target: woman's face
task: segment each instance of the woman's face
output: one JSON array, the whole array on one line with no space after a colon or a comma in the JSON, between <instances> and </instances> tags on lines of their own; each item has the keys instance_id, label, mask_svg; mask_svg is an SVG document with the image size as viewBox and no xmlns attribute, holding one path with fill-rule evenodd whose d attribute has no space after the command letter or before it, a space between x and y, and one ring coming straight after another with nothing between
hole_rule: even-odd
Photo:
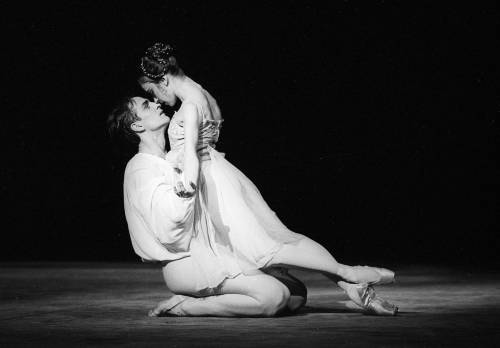
<instances>
[{"instance_id":1,"label":"woman's face","mask_svg":"<svg viewBox=\"0 0 500 348\"><path fill-rule=\"evenodd\" d=\"M157 83L151 82L146 82L141 85L142 89L148 93L149 93L159 100L160 102L168 104L170 106L174 106L176 102L177 98L175 94L173 93L172 88L169 87L172 85L167 82L169 81L165 79Z\"/></svg>"}]
</instances>

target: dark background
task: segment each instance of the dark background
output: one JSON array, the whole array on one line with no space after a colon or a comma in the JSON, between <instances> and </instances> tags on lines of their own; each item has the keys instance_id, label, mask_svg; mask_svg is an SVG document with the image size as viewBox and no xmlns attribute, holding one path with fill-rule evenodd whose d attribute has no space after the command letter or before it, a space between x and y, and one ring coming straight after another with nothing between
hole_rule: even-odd
<instances>
[{"instance_id":1,"label":"dark background","mask_svg":"<svg viewBox=\"0 0 500 348\"><path fill-rule=\"evenodd\" d=\"M121 96L137 93L138 57L155 40L174 44L180 64L187 74L211 92L220 104L225 121L218 149L257 185L269 204L289 228L323 243L338 259L347 263L390 264L435 264L465 266L497 267L496 209L494 143L498 102L495 91L493 56L496 14L492 6L452 3L445 5L383 1L367 2L341 1L310 3L292 1L257 5L252 2L138 2L130 6L115 0L110 2L79 2L33 7L2 7L3 43L2 55L4 116L1 196L3 200L1 261L67 260L138 260L131 247L123 211L122 192L123 169L130 153L119 154L106 135L105 117Z\"/></svg>"}]
</instances>

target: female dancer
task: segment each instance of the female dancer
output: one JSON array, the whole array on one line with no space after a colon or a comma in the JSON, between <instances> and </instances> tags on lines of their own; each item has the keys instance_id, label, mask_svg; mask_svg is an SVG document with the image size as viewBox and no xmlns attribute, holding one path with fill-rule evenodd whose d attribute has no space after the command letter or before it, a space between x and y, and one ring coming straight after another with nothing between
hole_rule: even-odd
<instances>
[{"instance_id":1,"label":"female dancer","mask_svg":"<svg viewBox=\"0 0 500 348\"><path fill-rule=\"evenodd\" d=\"M143 89L154 96L159 102L174 106L178 99L183 103L172 118L168 130L170 146L169 160L181 171L188 167L200 176L186 173L184 187L196 186L197 207L194 222L199 246L207 258L198 265L206 278L208 288L219 289L226 279L232 279L241 274L247 275L260 274L262 269L273 266L303 269L321 272L341 286L355 303L378 314L395 314L398 308L385 303L378 311L369 305L374 300L372 285L394 282L394 273L387 269L364 266L349 266L339 263L324 247L307 237L289 230L268 206L253 183L241 172L227 161L215 148L223 120L215 99L200 85L185 75L178 65L171 46L157 43L147 49L141 60L140 68L142 73L138 81ZM196 295L199 290L194 285L179 279L178 275L189 272L200 272L188 258L167 264L164 268L164 276L169 287L173 292ZM168 301L156 307L154 314L166 313L174 309Z\"/></svg>"}]
</instances>

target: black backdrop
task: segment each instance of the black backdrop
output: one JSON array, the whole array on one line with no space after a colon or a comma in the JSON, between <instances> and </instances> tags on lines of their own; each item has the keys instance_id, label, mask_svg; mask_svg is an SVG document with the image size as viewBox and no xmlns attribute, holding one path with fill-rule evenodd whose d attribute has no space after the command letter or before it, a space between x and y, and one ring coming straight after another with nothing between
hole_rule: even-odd
<instances>
[{"instance_id":1,"label":"black backdrop","mask_svg":"<svg viewBox=\"0 0 500 348\"><path fill-rule=\"evenodd\" d=\"M188 75L208 89L217 98L226 119L218 149L257 184L267 201L289 228L324 243L341 261L359 263L414 263L496 265L495 196L493 185L495 176L494 147L495 127L492 52L496 14L492 7L423 4L409 5L402 2L378 1L369 4L351 1L337 1L322 5L295 1L257 5L252 2L138 2L130 6L118 1L103 3L78 2L61 5L3 9L3 59L4 145L1 193L4 199L1 260L137 260L131 248L123 212L122 177L127 155L118 155L106 135L105 117L120 96L137 93L137 59L147 45L160 40L175 45L178 60Z\"/></svg>"}]
</instances>

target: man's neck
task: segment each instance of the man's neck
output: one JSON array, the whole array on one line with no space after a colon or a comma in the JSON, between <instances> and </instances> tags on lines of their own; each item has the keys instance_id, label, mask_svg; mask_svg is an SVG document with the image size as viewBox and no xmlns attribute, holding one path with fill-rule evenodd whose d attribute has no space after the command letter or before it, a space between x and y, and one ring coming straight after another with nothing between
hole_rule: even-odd
<instances>
[{"instance_id":1,"label":"man's neck","mask_svg":"<svg viewBox=\"0 0 500 348\"><path fill-rule=\"evenodd\" d=\"M141 140L138 148L138 152L145 153L160 157L164 159L166 154L165 147L165 141L164 130L153 133L145 134L141 136Z\"/></svg>"}]
</instances>

